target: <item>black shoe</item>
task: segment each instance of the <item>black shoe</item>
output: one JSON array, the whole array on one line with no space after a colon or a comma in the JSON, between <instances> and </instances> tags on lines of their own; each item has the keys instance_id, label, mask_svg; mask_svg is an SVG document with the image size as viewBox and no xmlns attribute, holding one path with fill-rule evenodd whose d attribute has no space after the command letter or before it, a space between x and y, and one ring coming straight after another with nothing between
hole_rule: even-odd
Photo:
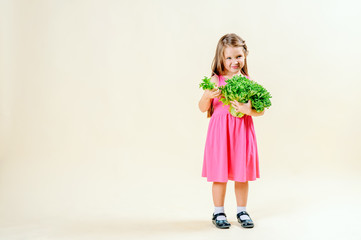
<instances>
[{"instance_id":1,"label":"black shoe","mask_svg":"<svg viewBox=\"0 0 361 240\"><path fill-rule=\"evenodd\" d=\"M247 228L252 228L254 227L254 223L253 223L252 219L241 220L240 216L243 215L248 215L250 217L248 213L246 211L242 211L237 214L237 219L240 224L241 222L242 227Z\"/></svg>"},{"instance_id":2,"label":"black shoe","mask_svg":"<svg viewBox=\"0 0 361 240\"><path fill-rule=\"evenodd\" d=\"M215 214L213 213L212 221L214 225L218 228L224 229L228 229L231 225L227 220L216 220L217 217L222 215L226 217L226 214L224 213L219 213Z\"/></svg>"}]
</instances>

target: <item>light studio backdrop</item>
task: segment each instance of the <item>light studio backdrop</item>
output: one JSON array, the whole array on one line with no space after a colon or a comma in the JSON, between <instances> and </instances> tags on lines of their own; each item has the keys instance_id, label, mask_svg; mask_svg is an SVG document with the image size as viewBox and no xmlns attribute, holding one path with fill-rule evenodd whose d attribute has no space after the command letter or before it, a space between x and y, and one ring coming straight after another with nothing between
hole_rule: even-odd
<instances>
[{"instance_id":1,"label":"light studio backdrop","mask_svg":"<svg viewBox=\"0 0 361 240\"><path fill-rule=\"evenodd\" d=\"M0 239L117 239L128 237L135 239L214 239L224 237L263 239L271 236L278 239L359 239L361 165L360 141L361 59L360 3L356 1L165 1L122 1L0 0ZM228 182L225 209L232 228L226 231L217 230L211 223L213 207L210 183L201 177L202 162L209 119L197 107L203 92L199 87L200 79L211 74L211 64L219 38L227 33L235 33L245 39L249 50L247 61L250 77L265 87L272 95L272 105L262 117L253 117L259 152L260 178L250 183L247 209L255 223L255 229L242 229L236 220L236 205L233 180Z\"/></svg>"}]
</instances>

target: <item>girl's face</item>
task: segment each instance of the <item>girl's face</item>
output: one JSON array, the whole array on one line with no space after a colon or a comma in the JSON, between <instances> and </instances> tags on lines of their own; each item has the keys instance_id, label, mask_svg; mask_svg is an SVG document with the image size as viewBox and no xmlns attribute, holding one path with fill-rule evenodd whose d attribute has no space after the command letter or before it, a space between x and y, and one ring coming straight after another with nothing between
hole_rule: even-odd
<instances>
[{"instance_id":1,"label":"girl's face","mask_svg":"<svg viewBox=\"0 0 361 240\"><path fill-rule=\"evenodd\" d=\"M244 52L243 51L243 47L225 47L224 52L224 56L223 61L226 74L227 75L231 75L240 74L241 72L240 70L243 68L245 60Z\"/></svg>"}]
</instances>

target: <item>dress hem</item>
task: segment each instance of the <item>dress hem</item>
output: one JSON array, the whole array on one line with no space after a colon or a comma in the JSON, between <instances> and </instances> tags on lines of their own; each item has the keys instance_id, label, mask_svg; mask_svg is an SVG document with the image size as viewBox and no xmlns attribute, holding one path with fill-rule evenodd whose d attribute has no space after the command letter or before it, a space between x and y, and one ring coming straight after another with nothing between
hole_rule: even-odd
<instances>
[{"instance_id":1,"label":"dress hem","mask_svg":"<svg viewBox=\"0 0 361 240\"><path fill-rule=\"evenodd\" d=\"M227 181L221 180L223 181L208 179L207 176L203 176L201 177L207 178L207 182L228 182L229 180L237 182L244 182L251 181L255 181L261 177L258 177L246 180L246 181L235 180L235 178L228 177L228 180Z\"/></svg>"}]
</instances>

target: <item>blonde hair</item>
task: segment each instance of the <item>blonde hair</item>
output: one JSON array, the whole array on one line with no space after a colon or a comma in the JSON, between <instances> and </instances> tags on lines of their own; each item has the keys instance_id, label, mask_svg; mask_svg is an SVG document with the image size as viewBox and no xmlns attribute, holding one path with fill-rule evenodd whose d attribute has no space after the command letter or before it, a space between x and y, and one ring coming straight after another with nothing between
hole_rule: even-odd
<instances>
[{"instance_id":1,"label":"blonde hair","mask_svg":"<svg viewBox=\"0 0 361 240\"><path fill-rule=\"evenodd\" d=\"M214 59L213 59L211 68L212 72L211 76L216 75L219 77L221 75L225 75L224 60L224 49L227 47L242 47L245 56L245 60L244 65L241 70L242 75L250 76L248 74L247 61L247 57L249 52L246 45L245 40L244 40L236 34L235 33L231 33L223 36L219 39L216 50ZM213 101L211 101L211 105L208 111L207 112L207 118L210 118L214 112Z\"/></svg>"}]
</instances>

